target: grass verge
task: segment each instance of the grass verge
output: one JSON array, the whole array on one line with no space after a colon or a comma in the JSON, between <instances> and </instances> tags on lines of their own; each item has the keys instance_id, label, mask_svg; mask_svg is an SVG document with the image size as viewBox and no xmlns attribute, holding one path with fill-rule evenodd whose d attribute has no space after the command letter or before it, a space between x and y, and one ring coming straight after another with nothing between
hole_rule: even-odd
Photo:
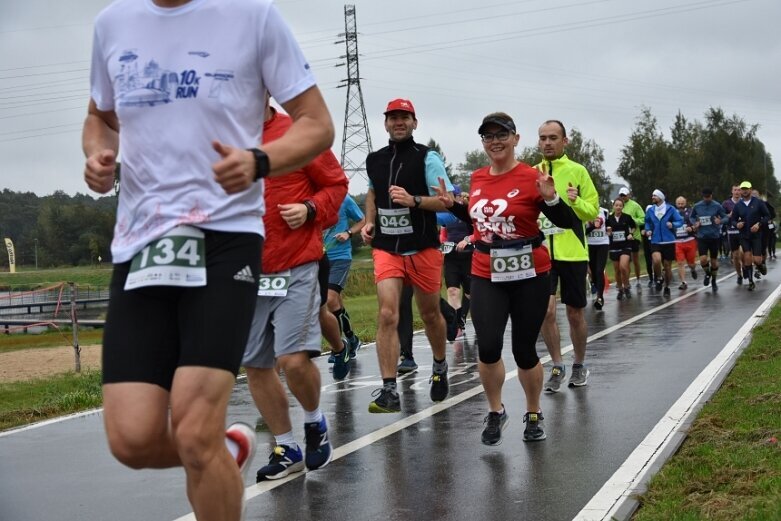
<instances>
[{"instance_id":1,"label":"grass verge","mask_svg":"<svg viewBox=\"0 0 781 521\"><path fill-rule=\"evenodd\" d=\"M637 521L667 520L676 521L710 520L715 521L739 520L768 521L781 519L781 443L775 440L781 439L781 376L781 305L776 305L765 322L754 330L751 343L742 355L720 389L703 408L680 449L652 480L649 489L641 498L641 506L633 519Z\"/></svg>"},{"instance_id":2,"label":"grass verge","mask_svg":"<svg viewBox=\"0 0 781 521\"><path fill-rule=\"evenodd\" d=\"M9 384L0 384L0 430L3 430L55 417L99 407L102 405L101 382L101 373L97 371L85 371L79 374L72 372L49 378Z\"/></svg>"}]
</instances>

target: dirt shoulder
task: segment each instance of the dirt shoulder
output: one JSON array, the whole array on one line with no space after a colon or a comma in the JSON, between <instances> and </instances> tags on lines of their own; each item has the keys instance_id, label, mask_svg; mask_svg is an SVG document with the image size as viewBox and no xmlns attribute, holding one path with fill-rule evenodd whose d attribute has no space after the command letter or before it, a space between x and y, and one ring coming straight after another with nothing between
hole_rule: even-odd
<instances>
[{"instance_id":1,"label":"dirt shoulder","mask_svg":"<svg viewBox=\"0 0 781 521\"><path fill-rule=\"evenodd\" d=\"M46 377L61 373L73 371L75 366L75 360L73 348L69 346L59 347L28 349L4 353L0 353L0 383L10 383ZM82 370L91 369L99 369L101 365L101 346L97 345L81 346L81 364Z\"/></svg>"}]
</instances>

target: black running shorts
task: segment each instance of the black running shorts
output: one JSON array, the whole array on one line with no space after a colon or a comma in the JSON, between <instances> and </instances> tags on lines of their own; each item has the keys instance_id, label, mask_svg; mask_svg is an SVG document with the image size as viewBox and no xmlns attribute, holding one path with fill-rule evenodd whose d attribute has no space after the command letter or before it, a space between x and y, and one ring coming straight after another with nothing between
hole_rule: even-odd
<instances>
[{"instance_id":1,"label":"black running shorts","mask_svg":"<svg viewBox=\"0 0 781 521\"><path fill-rule=\"evenodd\" d=\"M556 295L560 279L561 287L560 295L562 303L577 308L585 308L587 304L586 291L586 283L588 267L588 261L578 261L572 262L551 260L552 267L550 274L551 289L550 294Z\"/></svg>"},{"instance_id":2,"label":"black running shorts","mask_svg":"<svg viewBox=\"0 0 781 521\"><path fill-rule=\"evenodd\" d=\"M232 233L203 230L205 235L207 285L200 287L151 286L125 291L124 286L131 262L115 264L110 287L110 300L103 341L103 383L136 382L152 383L170 391L176 368L184 366L200 366L221 369L237 374L247 341L255 306L263 238L254 233ZM247 275L248 267L252 277Z\"/></svg>"}]
</instances>

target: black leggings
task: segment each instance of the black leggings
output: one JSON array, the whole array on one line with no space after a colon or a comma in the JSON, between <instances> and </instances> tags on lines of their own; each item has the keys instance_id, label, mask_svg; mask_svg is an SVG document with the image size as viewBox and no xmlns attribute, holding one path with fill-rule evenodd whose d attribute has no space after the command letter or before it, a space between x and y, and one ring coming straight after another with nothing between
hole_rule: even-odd
<instances>
[{"instance_id":1,"label":"black leggings","mask_svg":"<svg viewBox=\"0 0 781 521\"><path fill-rule=\"evenodd\" d=\"M493 283L488 279L472 276L472 318L477 338L479 359L482 363L491 364L500 361L503 345L503 338L508 319L512 319L512 329L511 336L513 356L519 368L526 370L534 368L540 362L536 350L536 343L547 309L550 296L550 286L549 275L545 273L523 281Z\"/></svg>"},{"instance_id":2,"label":"black leggings","mask_svg":"<svg viewBox=\"0 0 781 521\"><path fill-rule=\"evenodd\" d=\"M603 297L605 283L604 282L604 272L607 262L608 257L609 245L588 245L589 259L589 267L591 271L591 278L596 288L598 297Z\"/></svg>"}]
</instances>

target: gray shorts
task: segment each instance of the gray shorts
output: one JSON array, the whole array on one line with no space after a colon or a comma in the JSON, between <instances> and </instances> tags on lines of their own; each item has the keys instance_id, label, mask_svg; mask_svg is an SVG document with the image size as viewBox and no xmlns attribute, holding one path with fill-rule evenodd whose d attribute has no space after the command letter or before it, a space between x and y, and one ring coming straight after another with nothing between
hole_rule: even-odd
<instances>
[{"instance_id":1,"label":"gray shorts","mask_svg":"<svg viewBox=\"0 0 781 521\"><path fill-rule=\"evenodd\" d=\"M328 284L329 288L340 293L346 286L346 285L352 261L353 260L347 259L330 260L330 268Z\"/></svg>"},{"instance_id":2,"label":"gray shorts","mask_svg":"<svg viewBox=\"0 0 781 521\"><path fill-rule=\"evenodd\" d=\"M313 355L319 355L321 351L321 331L319 319L320 296L318 278L318 262L311 262L291 269L289 285L286 296L258 296L251 328L242 363L244 367L263 368L273 368L277 357L305 351L314 351Z\"/></svg>"}]
</instances>

